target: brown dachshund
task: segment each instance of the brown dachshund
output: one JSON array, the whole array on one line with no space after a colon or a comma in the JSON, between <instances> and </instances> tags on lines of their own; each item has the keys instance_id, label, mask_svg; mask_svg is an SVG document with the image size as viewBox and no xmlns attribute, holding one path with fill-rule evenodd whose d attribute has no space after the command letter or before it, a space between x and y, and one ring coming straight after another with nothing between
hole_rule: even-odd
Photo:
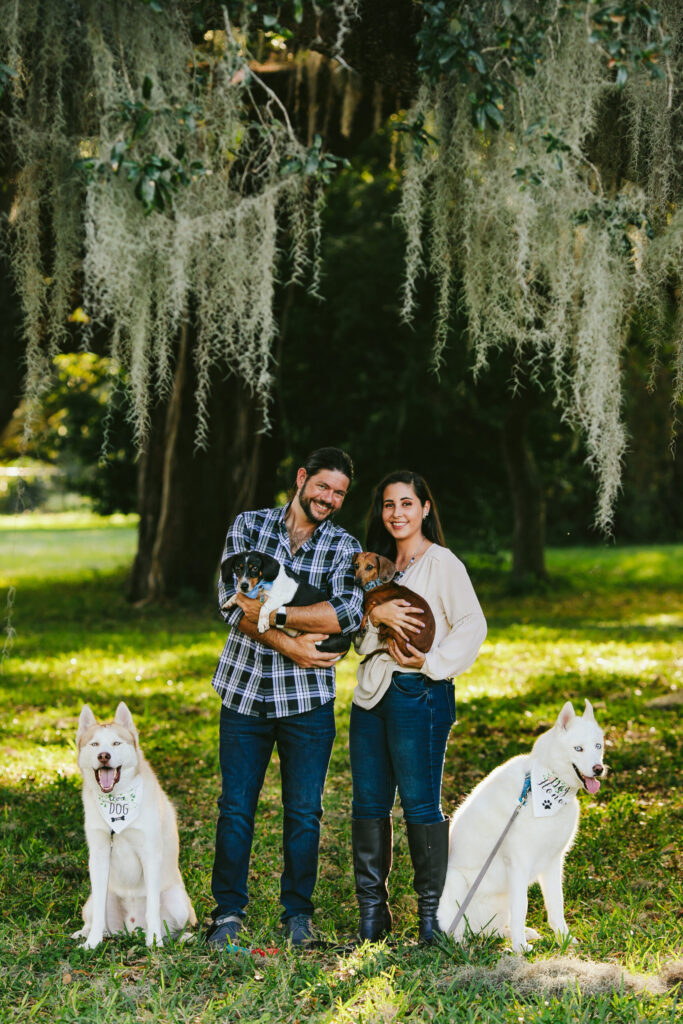
<instances>
[{"instance_id":1,"label":"brown dachshund","mask_svg":"<svg viewBox=\"0 0 683 1024\"><path fill-rule=\"evenodd\" d=\"M365 589L364 612L361 629L366 627L369 614L373 608L382 603L396 599L408 600L412 606L421 609L423 613L420 617L421 627L419 631L411 634L410 641L411 645L423 653L428 653L433 643L435 632L435 623L432 611L424 598L408 588L392 582L397 568L392 561L373 552L361 552L354 557L353 562L356 581ZM410 653L405 646L405 642L394 629L382 623L378 631L380 641L385 643L389 639L394 639L402 653L409 658Z\"/></svg>"}]
</instances>

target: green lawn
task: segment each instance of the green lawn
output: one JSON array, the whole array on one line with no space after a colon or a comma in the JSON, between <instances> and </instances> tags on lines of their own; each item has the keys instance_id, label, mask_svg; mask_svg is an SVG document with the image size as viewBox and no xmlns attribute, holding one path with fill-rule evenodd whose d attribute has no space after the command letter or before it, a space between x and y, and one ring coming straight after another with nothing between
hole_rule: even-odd
<instances>
[{"instance_id":1,"label":"green lawn","mask_svg":"<svg viewBox=\"0 0 683 1024\"><path fill-rule=\"evenodd\" d=\"M17 586L4 617L16 633L0 674L0 853L2 896L0 1020L208 1022L449 1022L675 1021L683 951L680 704L675 703L683 688L683 546L555 550L548 555L552 584L544 594L520 597L510 593L500 568L472 558L470 569L489 621L489 635L474 669L456 682L459 721L450 739L444 782L444 806L450 812L471 786L503 759L530 748L537 733L550 725L565 700L590 698L606 731L611 772L596 798L582 797L582 826L566 867L567 920L579 943L571 951L555 946L547 933L538 887L531 889L529 922L545 936L527 958L512 957L494 940L422 951L415 943L415 905L405 833L397 810L392 900L396 926L393 944L268 955L211 954L198 939L149 952L138 934L110 940L93 953L82 950L70 938L88 891L87 860L74 749L75 724L84 701L106 718L124 698L140 727L144 749L178 808L183 875L201 922L212 908L209 886L216 812L218 700L209 682L225 633L213 603L134 609L123 598L124 573L135 546L135 522L31 517L17 521L0 518L0 587ZM316 927L329 942L352 935L356 919L350 856L348 718L356 661L351 655L339 666L338 737L327 785ZM256 947L278 947L280 816L277 762L273 760L262 797L254 846L247 939Z\"/></svg>"}]
</instances>

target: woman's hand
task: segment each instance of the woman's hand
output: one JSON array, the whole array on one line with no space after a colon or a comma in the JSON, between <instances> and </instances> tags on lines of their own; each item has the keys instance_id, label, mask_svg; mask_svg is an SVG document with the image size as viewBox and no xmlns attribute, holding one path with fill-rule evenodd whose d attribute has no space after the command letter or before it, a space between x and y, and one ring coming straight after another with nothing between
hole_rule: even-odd
<instances>
[{"instance_id":1,"label":"woman's hand","mask_svg":"<svg viewBox=\"0 0 683 1024\"><path fill-rule=\"evenodd\" d=\"M422 609L412 606L408 600L398 598L375 606L370 612L369 617L373 627L383 623L393 629L403 640L408 641L411 633L419 633L423 625L422 617L423 613Z\"/></svg>"},{"instance_id":2,"label":"woman's hand","mask_svg":"<svg viewBox=\"0 0 683 1024\"><path fill-rule=\"evenodd\" d=\"M388 639L388 650L395 662L402 668L412 668L421 669L425 661L425 655L407 641L404 643L410 654L405 656L395 639Z\"/></svg>"}]
</instances>

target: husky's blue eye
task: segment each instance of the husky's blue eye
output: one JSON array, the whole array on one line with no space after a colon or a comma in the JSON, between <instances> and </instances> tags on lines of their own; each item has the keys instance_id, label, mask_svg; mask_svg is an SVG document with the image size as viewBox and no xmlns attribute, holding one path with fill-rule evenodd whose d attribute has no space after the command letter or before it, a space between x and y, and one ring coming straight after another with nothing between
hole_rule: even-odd
<instances>
[{"instance_id":1,"label":"husky's blue eye","mask_svg":"<svg viewBox=\"0 0 683 1024\"><path fill-rule=\"evenodd\" d=\"M583 749L585 749L581 746L575 746L574 749L578 752L583 752Z\"/></svg>"},{"instance_id":2,"label":"husky's blue eye","mask_svg":"<svg viewBox=\"0 0 683 1024\"><path fill-rule=\"evenodd\" d=\"M602 745L601 743L597 743L596 745L596 749L602 749Z\"/></svg>"}]
</instances>

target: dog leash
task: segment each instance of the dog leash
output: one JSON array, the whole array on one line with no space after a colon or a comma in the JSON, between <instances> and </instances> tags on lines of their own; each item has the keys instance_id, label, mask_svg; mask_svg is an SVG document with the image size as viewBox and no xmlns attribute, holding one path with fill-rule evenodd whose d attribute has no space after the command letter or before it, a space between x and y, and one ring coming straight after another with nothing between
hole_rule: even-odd
<instances>
[{"instance_id":1,"label":"dog leash","mask_svg":"<svg viewBox=\"0 0 683 1024\"><path fill-rule=\"evenodd\" d=\"M502 833L498 839L468 892L446 933L453 934L463 917L471 901L515 819L527 800L531 789L531 777L528 771L525 776L523 787L515 808Z\"/></svg>"}]
</instances>

